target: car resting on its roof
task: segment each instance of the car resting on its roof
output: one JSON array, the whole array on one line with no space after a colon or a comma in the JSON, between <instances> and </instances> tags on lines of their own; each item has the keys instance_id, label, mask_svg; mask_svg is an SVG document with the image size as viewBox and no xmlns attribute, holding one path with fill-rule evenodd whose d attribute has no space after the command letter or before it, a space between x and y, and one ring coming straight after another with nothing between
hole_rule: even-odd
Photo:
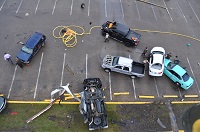
<instances>
[{"instance_id":1,"label":"car resting on its roof","mask_svg":"<svg viewBox=\"0 0 200 132\"><path fill-rule=\"evenodd\" d=\"M88 122L89 130L93 130L103 128L108 128L108 124L107 113L106 108L104 102L104 97L101 80L98 78L87 78L89 79L85 79L83 83L84 87L84 91L80 93L81 97L80 111L83 116L84 120L84 124Z\"/></svg>"}]
</instances>

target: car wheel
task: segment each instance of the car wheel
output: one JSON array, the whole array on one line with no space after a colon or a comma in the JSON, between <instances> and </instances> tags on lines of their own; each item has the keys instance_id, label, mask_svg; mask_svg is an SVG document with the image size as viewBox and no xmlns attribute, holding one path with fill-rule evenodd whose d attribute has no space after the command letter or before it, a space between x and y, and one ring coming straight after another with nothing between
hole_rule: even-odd
<instances>
[{"instance_id":1,"label":"car wheel","mask_svg":"<svg viewBox=\"0 0 200 132\"><path fill-rule=\"evenodd\" d=\"M131 45L131 43L129 42L125 42L125 46L128 47L132 46Z\"/></svg>"},{"instance_id":2,"label":"car wheel","mask_svg":"<svg viewBox=\"0 0 200 132\"><path fill-rule=\"evenodd\" d=\"M102 31L102 36L106 36L106 32Z\"/></svg>"},{"instance_id":3,"label":"car wheel","mask_svg":"<svg viewBox=\"0 0 200 132\"><path fill-rule=\"evenodd\" d=\"M103 70L105 70L105 72L109 73L111 70L107 68Z\"/></svg>"},{"instance_id":4,"label":"car wheel","mask_svg":"<svg viewBox=\"0 0 200 132\"><path fill-rule=\"evenodd\" d=\"M181 84L178 82L176 82L176 85L179 87L181 87Z\"/></svg>"}]
</instances>

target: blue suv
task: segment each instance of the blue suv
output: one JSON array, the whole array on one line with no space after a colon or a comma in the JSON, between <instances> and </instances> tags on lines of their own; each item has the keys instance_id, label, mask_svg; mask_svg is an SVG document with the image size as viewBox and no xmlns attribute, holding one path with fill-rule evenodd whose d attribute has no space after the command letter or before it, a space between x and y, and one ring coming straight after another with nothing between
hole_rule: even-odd
<instances>
[{"instance_id":1,"label":"blue suv","mask_svg":"<svg viewBox=\"0 0 200 132\"><path fill-rule=\"evenodd\" d=\"M16 58L17 56L16 60L19 61L19 59L22 63L26 64L29 64L30 62L30 61L35 54L36 56L36 54L39 50L40 49L45 45L46 36L38 32L35 32L27 41L24 45L20 51L17 55Z\"/></svg>"}]
</instances>

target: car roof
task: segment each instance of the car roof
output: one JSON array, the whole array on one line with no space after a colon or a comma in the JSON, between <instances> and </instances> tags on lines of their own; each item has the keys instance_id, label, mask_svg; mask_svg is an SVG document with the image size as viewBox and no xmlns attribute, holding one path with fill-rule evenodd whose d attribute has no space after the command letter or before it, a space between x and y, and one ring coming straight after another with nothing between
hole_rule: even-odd
<instances>
[{"instance_id":1,"label":"car roof","mask_svg":"<svg viewBox=\"0 0 200 132\"><path fill-rule=\"evenodd\" d=\"M185 71L181 66L177 65L175 66L174 66L172 70L179 74L181 76L182 76L186 73L186 69Z\"/></svg>"},{"instance_id":2,"label":"car roof","mask_svg":"<svg viewBox=\"0 0 200 132\"><path fill-rule=\"evenodd\" d=\"M27 41L25 45L26 46L29 48L34 48L35 46L36 45L37 45L43 35L41 33L37 32L35 32Z\"/></svg>"},{"instance_id":3,"label":"car roof","mask_svg":"<svg viewBox=\"0 0 200 132\"><path fill-rule=\"evenodd\" d=\"M123 57L119 57L118 63L119 65L131 67L132 65L133 60L128 58Z\"/></svg>"},{"instance_id":4,"label":"car roof","mask_svg":"<svg viewBox=\"0 0 200 132\"><path fill-rule=\"evenodd\" d=\"M129 31L129 27L128 27L125 25L118 23L117 24L116 29L121 33L125 34Z\"/></svg>"}]
</instances>

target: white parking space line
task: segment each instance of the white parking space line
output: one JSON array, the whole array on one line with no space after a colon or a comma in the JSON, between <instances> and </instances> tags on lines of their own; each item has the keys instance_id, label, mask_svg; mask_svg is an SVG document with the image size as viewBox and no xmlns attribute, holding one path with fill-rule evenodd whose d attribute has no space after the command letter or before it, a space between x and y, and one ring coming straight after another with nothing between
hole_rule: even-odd
<instances>
[{"instance_id":1,"label":"white parking space line","mask_svg":"<svg viewBox=\"0 0 200 132\"><path fill-rule=\"evenodd\" d=\"M2 5L0 9L0 11L1 11L6 1L7 0L5 0Z\"/></svg>"},{"instance_id":2,"label":"white parking space line","mask_svg":"<svg viewBox=\"0 0 200 132\"><path fill-rule=\"evenodd\" d=\"M38 74L36 84L34 95L34 99L35 99L38 85L40 75L41 67L43 58L43 54L45 53L42 52L40 63Z\"/></svg>"},{"instance_id":3,"label":"white parking space line","mask_svg":"<svg viewBox=\"0 0 200 132\"><path fill-rule=\"evenodd\" d=\"M35 14L36 14L40 1L41 0L38 0L38 2L35 10Z\"/></svg>"},{"instance_id":4,"label":"white parking space line","mask_svg":"<svg viewBox=\"0 0 200 132\"><path fill-rule=\"evenodd\" d=\"M86 80L87 78L87 71L88 73L87 68L87 64L88 58L88 54L86 54Z\"/></svg>"},{"instance_id":5,"label":"white parking space line","mask_svg":"<svg viewBox=\"0 0 200 132\"><path fill-rule=\"evenodd\" d=\"M156 77L152 77L154 78L154 85L155 85L158 97L160 97L157 85L156 81Z\"/></svg>"},{"instance_id":6,"label":"white parking space line","mask_svg":"<svg viewBox=\"0 0 200 132\"><path fill-rule=\"evenodd\" d=\"M189 1L188 2L191 8L197 19L200 24L200 21L196 13L191 5Z\"/></svg>"},{"instance_id":7,"label":"white parking space line","mask_svg":"<svg viewBox=\"0 0 200 132\"><path fill-rule=\"evenodd\" d=\"M7 98L8 99L9 99L12 88L15 77L17 68L17 64L15 68L15 69L12 80L11 84Z\"/></svg>"},{"instance_id":8,"label":"white parking space line","mask_svg":"<svg viewBox=\"0 0 200 132\"><path fill-rule=\"evenodd\" d=\"M55 7L56 7L57 0L55 0L54 6L53 9L52 14L54 14Z\"/></svg>"},{"instance_id":9,"label":"white parking space line","mask_svg":"<svg viewBox=\"0 0 200 132\"><path fill-rule=\"evenodd\" d=\"M137 99L136 92L135 84L134 83L134 79L132 77L132 82L134 94L135 99ZM131 58L131 56L129 55L130 60Z\"/></svg>"},{"instance_id":10,"label":"white parking space line","mask_svg":"<svg viewBox=\"0 0 200 132\"><path fill-rule=\"evenodd\" d=\"M151 5L152 10L155 18L157 21L157 19L153 6Z\"/></svg>"},{"instance_id":11,"label":"white parking space line","mask_svg":"<svg viewBox=\"0 0 200 132\"><path fill-rule=\"evenodd\" d=\"M188 22L180 6L176 0L176 2L180 11L186 22L187 24Z\"/></svg>"},{"instance_id":12,"label":"white parking space line","mask_svg":"<svg viewBox=\"0 0 200 132\"><path fill-rule=\"evenodd\" d=\"M73 4L73 0L72 1L71 6L70 15L72 15Z\"/></svg>"},{"instance_id":13,"label":"white parking space line","mask_svg":"<svg viewBox=\"0 0 200 132\"><path fill-rule=\"evenodd\" d=\"M63 64L61 77L60 86L62 86L63 77L65 64L66 53L64 53Z\"/></svg>"},{"instance_id":14,"label":"white parking space line","mask_svg":"<svg viewBox=\"0 0 200 132\"><path fill-rule=\"evenodd\" d=\"M180 89L177 85L178 89L178 91L181 99L183 99L183 97L181 93Z\"/></svg>"},{"instance_id":15,"label":"white parking space line","mask_svg":"<svg viewBox=\"0 0 200 132\"><path fill-rule=\"evenodd\" d=\"M132 79L132 83L134 92L134 96L136 100L137 99L136 92L135 88L134 79Z\"/></svg>"},{"instance_id":16,"label":"white parking space line","mask_svg":"<svg viewBox=\"0 0 200 132\"><path fill-rule=\"evenodd\" d=\"M122 4L121 0L120 0L121 8L123 19L124 17L124 13Z\"/></svg>"},{"instance_id":17,"label":"white parking space line","mask_svg":"<svg viewBox=\"0 0 200 132\"><path fill-rule=\"evenodd\" d=\"M17 14L22 4L23 0L21 0L20 4L16 12Z\"/></svg>"},{"instance_id":18,"label":"white parking space line","mask_svg":"<svg viewBox=\"0 0 200 132\"><path fill-rule=\"evenodd\" d=\"M137 11L139 18L140 19L141 19L139 11L136 0L135 1L135 3Z\"/></svg>"},{"instance_id":19,"label":"white parking space line","mask_svg":"<svg viewBox=\"0 0 200 132\"><path fill-rule=\"evenodd\" d=\"M112 102L112 94L111 81L111 76L109 71L109 82L110 94L110 99Z\"/></svg>"},{"instance_id":20,"label":"white parking space line","mask_svg":"<svg viewBox=\"0 0 200 132\"><path fill-rule=\"evenodd\" d=\"M188 63L191 71L194 78L194 80L197 86L197 89L200 95L200 90L196 79L194 75L193 71L188 58L187 59Z\"/></svg>"},{"instance_id":21,"label":"white parking space line","mask_svg":"<svg viewBox=\"0 0 200 132\"><path fill-rule=\"evenodd\" d=\"M171 16L167 6L166 5L165 1L163 0L165 6L168 14L171 20L172 22L173 20Z\"/></svg>"},{"instance_id":22,"label":"white parking space line","mask_svg":"<svg viewBox=\"0 0 200 132\"><path fill-rule=\"evenodd\" d=\"M107 11L106 0L105 1L105 15L107 19Z\"/></svg>"},{"instance_id":23,"label":"white parking space line","mask_svg":"<svg viewBox=\"0 0 200 132\"><path fill-rule=\"evenodd\" d=\"M88 15L89 17L90 9L90 0L89 0L88 5Z\"/></svg>"}]
</instances>

